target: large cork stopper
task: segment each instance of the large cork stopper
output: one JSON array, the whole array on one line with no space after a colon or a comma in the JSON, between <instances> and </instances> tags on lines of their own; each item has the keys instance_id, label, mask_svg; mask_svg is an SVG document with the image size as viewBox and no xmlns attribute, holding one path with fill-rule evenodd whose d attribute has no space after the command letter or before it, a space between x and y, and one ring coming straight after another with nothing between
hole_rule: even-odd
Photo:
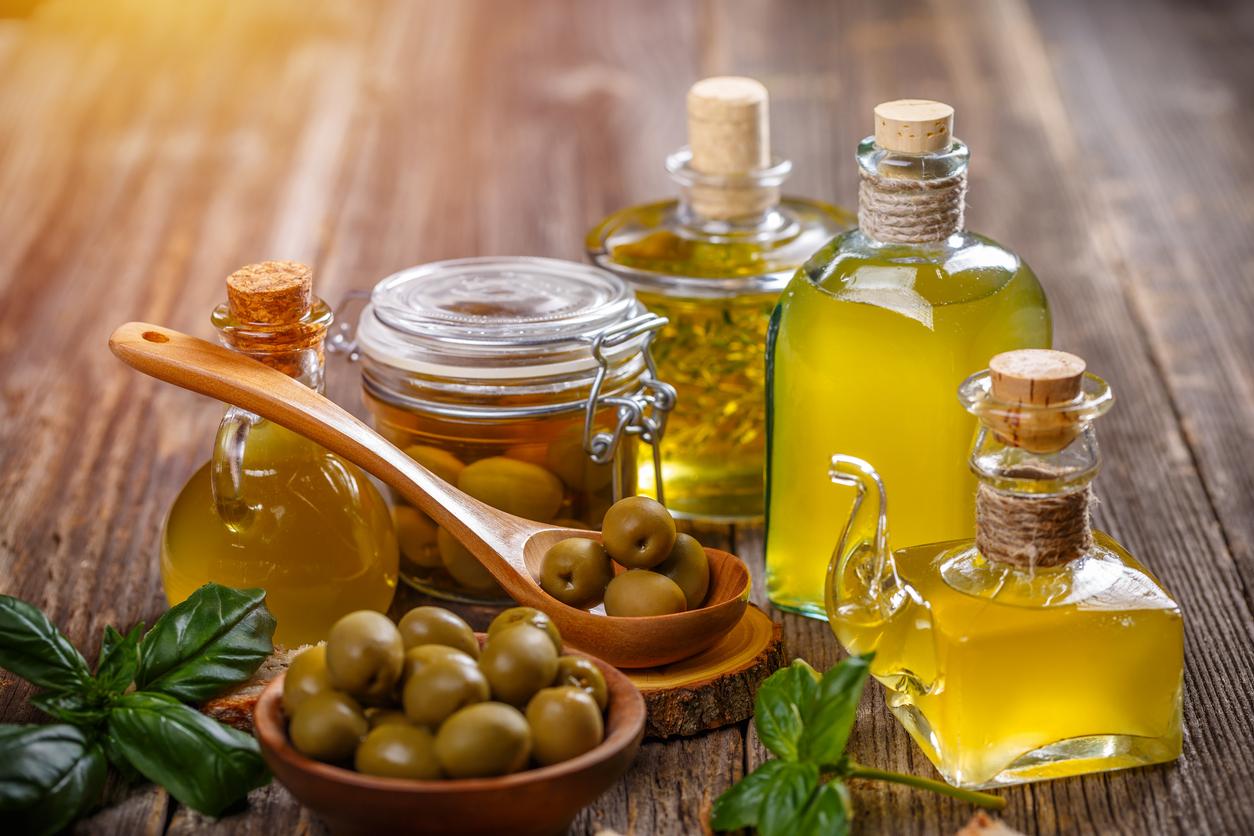
<instances>
[{"instance_id":1,"label":"large cork stopper","mask_svg":"<svg viewBox=\"0 0 1254 836\"><path fill-rule=\"evenodd\" d=\"M953 128L954 109L949 105L936 101L916 99L902 99L879 104L874 108L875 126L875 141L878 146L894 152L910 154L922 154L943 151L951 145Z\"/></svg>"},{"instance_id":2,"label":"large cork stopper","mask_svg":"<svg viewBox=\"0 0 1254 836\"><path fill-rule=\"evenodd\" d=\"M1038 453L1054 452L1063 448L1078 435L1079 429L1075 416L1064 410L1052 410L1047 408L1073 402L1080 394L1086 364L1080 357L1066 352L1037 349L1026 349L1002 353L992 358L989 364L992 399L1008 407L1002 415L988 416L995 432L1004 442Z\"/></svg>"},{"instance_id":3,"label":"large cork stopper","mask_svg":"<svg viewBox=\"0 0 1254 836\"><path fill-rule=\"evenodd\" d=\"M309 266L293 261L267 261L242 267L227 278L228 303L231 316L238 321L257 324L283 324L299 321L312 305L312 270Z\"/></svg>"},{"instance_id":4,"label":"large cork stopper","mask_svg":"<svg viewBox=\"0 0 1254 836\"><path fill-rule=\"evenodd\" d=\"M733 178L744 177L771 166L769 127L769 97L765 86L753 79L741 77L713 77L699 81L690 88L687 99L688 135L692 169L701 174ZM702 216L722 220L762 214L778 200L778 188L754 186L715 186L699 184L691 188L690 201L694 210Z\"/></svg>"}]
</instances>

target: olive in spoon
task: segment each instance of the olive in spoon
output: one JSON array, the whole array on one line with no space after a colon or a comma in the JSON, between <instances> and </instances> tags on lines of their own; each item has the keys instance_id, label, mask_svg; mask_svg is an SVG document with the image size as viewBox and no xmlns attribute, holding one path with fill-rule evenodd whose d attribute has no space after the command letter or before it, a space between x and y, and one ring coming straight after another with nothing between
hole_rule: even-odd
<instances>
[{"instance_id":1,"label":"olive in spoon","mask_svg":"<svg viewBox=\"0 0 1254 836\"><path fill-rule=\"evenodd\" d=\"M600 538L597 532L555 527L510 515L473 498L440 479L338 405L295 380L248 357L171 329L135 321L118 328L110 338L110 348L123 362L148 375L250 411L309 438L383 481L458 539L477 558L516 602L547 612L570 644L622 668L657 667L697 654L722 637L744 614L750 587L749 571L736 556L707 548L712 581L704 607L665 616L613 617L572 608L547 595L537 583L540 560L551 545L570 537Z\"/></svg>"}]
</instances>

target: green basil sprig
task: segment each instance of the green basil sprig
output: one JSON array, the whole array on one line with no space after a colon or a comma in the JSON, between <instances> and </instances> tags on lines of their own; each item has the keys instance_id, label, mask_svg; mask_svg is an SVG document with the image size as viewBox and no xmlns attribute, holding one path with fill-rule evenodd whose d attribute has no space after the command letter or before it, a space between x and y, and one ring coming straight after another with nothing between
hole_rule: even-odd
<instances>
[{"instance_id":1,"label":"green basil sprig","mask_svg":"<svg viewBox=\"0 0 1254 836\"><path fill-rule=\"evenodd\" d=\"M60 722L52 725L0 725L0 833L51 834L63 829L98 803L110 763L128 780L140 775L164 786L175 799L200 812L216 816L271 780L255 740L198 712L185 703L200 703L249 678L272 651L275 620L265 607L263 590L236 590L210 583L164 614L145 635L142 623L125 633L106 626L94 675L79 652L38 609L19 599L0 595L0 666L45 689L30 702Z\"/></svg>"},{"instance_id":2,"label":"green basil sprig","mask_svg":"<svg viewBox=\"0 0 1254 836\"><path fill-rule=\"evenodd\" d=\"M763 682L755 701L755 727L764 746L775 755L722 794L711 811L711 826L718 831L754 828L763 836L841 836L848 833L853 811L845 779L864 778L900 783L945 794L986 808L1001 809L1005 803L1001 797L958 789L938 781L866 768L848 759L845 752L873 656L850 656L821 676L805 662L798 659Z\"/></svg>"}]
</instances>

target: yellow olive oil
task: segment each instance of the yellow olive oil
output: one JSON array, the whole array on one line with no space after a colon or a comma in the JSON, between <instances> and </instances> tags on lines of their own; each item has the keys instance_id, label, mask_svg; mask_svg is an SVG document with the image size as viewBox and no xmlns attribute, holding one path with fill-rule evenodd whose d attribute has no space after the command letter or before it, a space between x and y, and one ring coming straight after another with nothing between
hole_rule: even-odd
<instances>
[{"instance_id":1,"label":"yellow olive oil","mask_svg":"<svg viewBox=\"0 0 1254 836\"><path fill-rule=\"evenodd\" d=\"M775 605L821 617L826 564L841 534L837 520L853 498L853 489L830 483L827 463L833 453L846 453L875 463L893 500L892 543L903 546L956 539L973 533L975 481L965 461L975 428L975 419L955 406L954 392L968 373L1002 350L1049 346L1052 332L1044 294L1032 271L1015 256L987 239L967 234L963 246L942 252L936 260L916 258L917 248L885 246L864 254L842 252L840 238L821 250L787 287L775 316L770 354L771 434L767 552L767 589Z\"/></svg>"},{"instance_id":2,"label":"yellow olive oil","mask_svg":"<svg viewBox=\"0 0 1254 836\"><path fill-rule=\"evenodd\" d=\"M304 438L270 422L261 420L249 429L243 455L242 497L250 510L229 524L217 511L211 485L211 462L200 468L182 490L169 512L162 540L162 577L167 598L173 606L208 581L239 588L261 587L267 591L266 604L277 620L276 642L290 647L322 640L333 623L344 614L361 609L386 610L394 594L397 576L397 546L387 503L366 476L354 466Z\"/></svg>"}]
</instances>

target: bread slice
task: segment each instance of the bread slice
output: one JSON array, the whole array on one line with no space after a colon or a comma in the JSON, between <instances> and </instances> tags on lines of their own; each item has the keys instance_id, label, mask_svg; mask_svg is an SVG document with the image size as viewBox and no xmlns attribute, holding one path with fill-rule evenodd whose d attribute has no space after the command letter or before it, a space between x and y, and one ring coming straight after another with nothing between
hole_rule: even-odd
<instances>
[{"instance_id":1,"label":"bread slice","mask_svg":"<svg viewBox=\"0 0 1254 836\"><path fill-rule=\"evenodd\" d=\"M955 836L1024 836L1019 831L1013 830L983 811L978 811L959 832Z\"/></svg>"},{"instance_id":2,"label":"bread slice","mask_svg":"<svg viewBox=\"0 0 1254 836\"><path fill-rule=\"evenodd\" d=\"M310 645L304 645L293 649L279 647L267 658L249 680L231 688L200 706L202 713L239 730L251 734L253 729L253 711L262 692L269 683L280 674L286 671L293 658Z\"/></svg>"}]
</instances>

